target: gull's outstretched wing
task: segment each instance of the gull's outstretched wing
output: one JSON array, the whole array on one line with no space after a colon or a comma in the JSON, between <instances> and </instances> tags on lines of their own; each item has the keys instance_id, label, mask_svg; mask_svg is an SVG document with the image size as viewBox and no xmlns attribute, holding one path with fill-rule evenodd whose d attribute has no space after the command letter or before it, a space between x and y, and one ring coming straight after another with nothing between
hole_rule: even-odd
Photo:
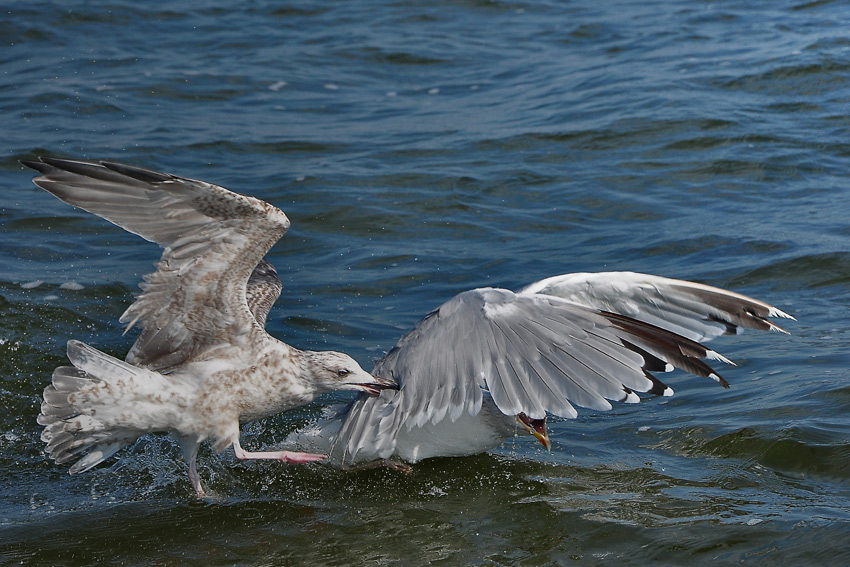
<instances>
[{"instance_id":1,"label":"gull's outstretched wing","mask_svg":"<svg viewBox=\"0 0 850 567\"><path fill-rule=\"evenodd\" d=\"M67 203L86 210L163 247L164 251L156 271L145 276L141 287L143 292L120 318L129 328L138 323L142 328L142 333L128 355L127 361L163 372L220 344L220 336L239 337L261 329L267 311L251 314L246 297L246 285L252 272L269 249L288 229L289 221L282 211L258 199L238 194L213 184L115 163L41 157L39 161L21 161L41 174L34 182Z\"/></svg>"},{"instance_id":2,"label":"gull's outstretched wing","mask_svg":"<svg viewBox=\"0 0 850 567\"><path fill-rule=\"evenodd\" d=\"M521 290L520 294L544 294L559 297L591 308L618 313L661 327L696 341L707 341L724 334L738 334L744 328L785 332L782 328L769 321L767 317L794 318L775 307L746 296L703 284L632 272L603 272L599 273L575 273L551 277L532 284Z\"/></svg>"},{"instance_id":3,"label":"gull's outstretched wing","mask_svg":"<svg viewBox=\"0 0 850 567\"><path fill-rule=\"evenodd\" d=\"M261 327L265 326L266 320L272 306L278 298L282 290L282 284L273 265L267 260L263 259L253 270L248 280L246 288L246 296L249 308L255 319Z\"/></svg>"},{"instance_id":4,"label":"gull's outstretched wing","mask_svg":"<svg viewBox=\"0 0 850 567\"><path fill-rule=\"evenodd\" d=\"M464 412L475 415L481 408L483 390L487 390L500 411L508 416L523 413L534 419L543 418L547 412L566 417L576 417L574 405L598 409L610 409L609 400L638 402L636 392L673 393L650 373L680 368L698 375L710 377L727 386L727 382L702 360L706 358L729 361L698 343L657 326L622 315L583 306L556 297L539 294L517 294L503 289L485 288L461 293L427 316L377 364L372 374L396 379L401 389L368 399L361 396L345 413L334 443L334 457L353 462L361 450L372 458L388 458L394 453L396 437L403 426L409 429L446 419L457 420Z\"/></svg>"}]
</instances>

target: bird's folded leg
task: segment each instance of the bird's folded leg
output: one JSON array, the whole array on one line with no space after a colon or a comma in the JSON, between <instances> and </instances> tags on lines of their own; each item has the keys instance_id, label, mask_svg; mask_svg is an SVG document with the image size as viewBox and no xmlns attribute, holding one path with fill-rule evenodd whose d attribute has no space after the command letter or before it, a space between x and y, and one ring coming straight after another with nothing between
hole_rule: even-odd
<instances>
[{"instance_id":1,"label":"bird's folded leg","mask_svg":"<svg viewBox=\"0 0 850 567\"><path fill-rule=\"evenodd\" d=\"M327 455L300 452L284 451L249 452L242 449L238 441L234 441L233 446L236 458L242 460L256 460L267 459L296 464L318 461L327 459Z\"/></svg>"}]
</instances>

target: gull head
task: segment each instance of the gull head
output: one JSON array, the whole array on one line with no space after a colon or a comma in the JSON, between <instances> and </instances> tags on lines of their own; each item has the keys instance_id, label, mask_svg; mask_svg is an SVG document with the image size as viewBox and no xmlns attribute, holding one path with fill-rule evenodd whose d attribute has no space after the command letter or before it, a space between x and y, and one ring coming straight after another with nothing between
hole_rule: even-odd
<instances>
[{"instance_id":1,"label":"gull head","mask_svg":"<svg viewBox=\"0 0 850 567\"><path fill-rule=\"evenodd\" d=\"M551 442L546 428L547 420L545 415L543 419L532 419L524 413L521 413L516 416L516 421L523 426L527 433L533 435L546 449L551 450Z\"/></svg>"},{"instance_id":2,"label":"gull head","mask_svg":"<svg viewBox=\"0 0 850 567\"><path fill-rule=\"evenodd\" d=\"M332 351L310 352L308 370L316 387L325 391L348 390L362 391L372 395L379 395L382 390L389 389L397 390L399 386L396 382L390 379L374 376L363 370L355 360L346 354Z\"/></svg>"}]
</instances>

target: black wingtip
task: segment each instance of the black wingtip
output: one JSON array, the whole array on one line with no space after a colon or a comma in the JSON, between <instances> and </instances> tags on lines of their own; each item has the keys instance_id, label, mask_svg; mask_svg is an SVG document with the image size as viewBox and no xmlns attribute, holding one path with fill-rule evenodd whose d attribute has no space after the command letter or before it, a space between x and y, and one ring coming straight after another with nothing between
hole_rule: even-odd
<instances>
[{"instance_id":1,"label":"black wingtip","mask_svg":"<svg viewBox=\"0 0 850 567\"><path fill-rule=\"evenodd\" d=\"M645 370L644 372L645 376L652 382L652 386L647 392L648 394L658 396L664 396L669 389L669 387L665 384L659 380L653 375Z\"/></svg>"},{"instance_id":2,"label":"black wingtip","mask_svg":"<svg viewBox=\"0 0 850 567\"><path fill-rule=\"evenodd\" d=\"M172 175L156 171L118 163L106 161L101 161L101 165L106 168L115 172L146 183L159 183L175 179Z\"/></svg>"},{"instance_id":3,"label":"black wingtip","mask_svg":"<svg viewBox=\"0 0 850 567\"><path fill-rule=\"evenodd\" d=\"M43 163L62 169L68 169L81 166L97 166L96 162L84 160L63 158L52 156L39 156L38 159Z\"/></svg>"},{"instance_id":4,"label":"black wingtip","mask_svg":"<svg viewBox=\"0 0 850 567\"><path fill-rule=\"evenodd\" d=\"M34 168L42 173L46 173L58 171L62 171L96 179L103 179L103 172L108 171L97 162L88 160L62 158L50 156L39 156L40 164ZM35 161L30 163L35 165Z\"/></svg>"},{"instance_id":5,"label":"black wingtip","mask_svg":"<svg viewBox=\"0 0 850 567\"><path fill-rule=\"evenodd\" d=\"M20 164L26 167L37 171L42 174L47 172L51 167L47 164L41 161L33 160L19 160Z\"/></svg>"},{"instance_id":6,"label":"black wingtip","mask_svg":"<svg viewBox=\"0 0 850 567\"><path fill-rule=\"evenodd\" d=\"M116 181L127 178L150 184L173 180L174 176L164 173L108 161L96 161L77 159L70 159L47 156L38 156L38 160L20 160L21 164L37 171L44 175L61 171L101 180Z\"/></svg>"}]
</instances>

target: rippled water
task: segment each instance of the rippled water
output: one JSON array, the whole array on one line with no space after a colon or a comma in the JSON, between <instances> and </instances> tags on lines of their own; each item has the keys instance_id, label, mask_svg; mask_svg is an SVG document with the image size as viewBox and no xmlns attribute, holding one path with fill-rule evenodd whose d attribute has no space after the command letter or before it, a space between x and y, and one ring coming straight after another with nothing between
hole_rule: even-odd
<instances>
[{"instance_id":1,"label":"rippled water","mask_svg":"<svg viewBox=\"0 0 850 567\"><path fill-rule=\"evenodd\" d=\"M850 291L850 231L847 178L850 167L850 37L847 7L839 2L509 2L483 1L246 3L245 8L211 0L173 6L115 1L106 4L29 2L3 8L0 20L0 128L3 148L0 178L0 563L35 565L382 565L703 564L844 565L850 563L850 385L847 314ZM35 418L41 392L71 336L123 357L132 342L116 321L158 255L156 247L59 202L36 188L16 161L41 153L117 160L211 181L270 201L287 211L293 229L270 254L286 286L268 324L273 334L299 347L344 349L367 366L425 313L459 291L488 284L512 288L568 271L633 270L700 281L754 295L798 316L790 337L750 333L713 343L739 366L725 369L731 391L682 375L670 379L678 394L552 424L553 452L520 438L485 456L424 461L408 475L384 470L345 472L322 467L236 462L231 454L200 454L201 473L219 500L200 503L193 495L176 445L166 437L146 437L99 469L73 478L45 458ZM342 395L245 427L246 447L272 446Z\"/></svg>"}]
</instances>

